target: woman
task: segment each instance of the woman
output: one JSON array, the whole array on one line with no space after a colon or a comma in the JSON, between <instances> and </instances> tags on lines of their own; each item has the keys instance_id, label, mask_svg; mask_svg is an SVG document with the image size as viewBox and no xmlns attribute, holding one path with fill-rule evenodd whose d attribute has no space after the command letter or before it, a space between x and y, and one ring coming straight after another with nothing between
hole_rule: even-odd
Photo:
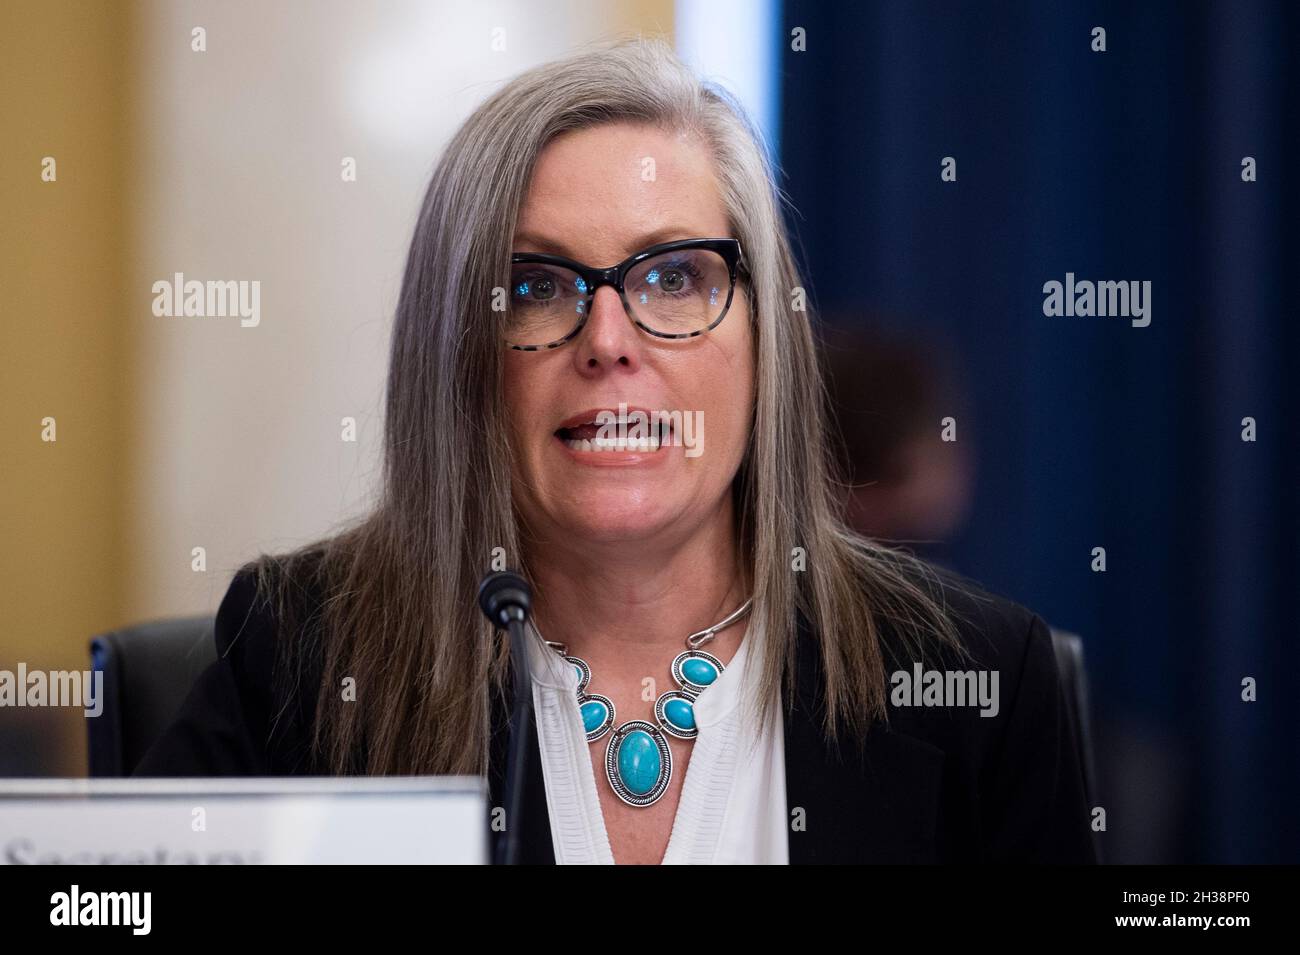
<instances>
[{"instance_id":1,"label":"woman","mask_svg":"<svg viewBox=\"0 0 1300 955\"><path fill-rule=\"evenodd\" d=\"M411 247L394 329L388 390L383 494L374 512L354 527L284 557L265 557L238 573L217 615L218 663L201 679L179 720L146 757L139 774L487 774L495 806L502 790L509 697L507 641L484 622L474 602L476 583L490 566L518 566L534 585L533 674L537 724L521 838L525 860L550 862L1091 861L1079 759L1068 742L1048 631L1039 617L848 532L841 520L828 458L815 345L806 312L792 308L797 278L764 150L732 101L699 83L663 44L637 41L542 67L515 79L478 109L455 136L432 177ZM925 706L900 686L916 672L997 671L997 698L983 706Z\"/></svg>"}]
</instances>

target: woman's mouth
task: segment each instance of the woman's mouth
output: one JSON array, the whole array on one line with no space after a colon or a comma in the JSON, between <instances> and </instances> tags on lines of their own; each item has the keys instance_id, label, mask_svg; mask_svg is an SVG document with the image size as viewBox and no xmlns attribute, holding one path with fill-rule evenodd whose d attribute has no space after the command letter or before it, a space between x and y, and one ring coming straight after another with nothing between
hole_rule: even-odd
<instances>
[{"instance_id":1,"label":"woman's mouth","mask_svg":"<svg viewBox=\"0 0 1300 955\"><path fill-rule=\"evenodd\" d=\"M655 453L672 442L673 430L671 420L653 415L631 413L624 417L604 416L599 424L593 416L591 421L559 427L553 435L571 450L577 452L618 452Z\"/></svg>"}]
</instances>

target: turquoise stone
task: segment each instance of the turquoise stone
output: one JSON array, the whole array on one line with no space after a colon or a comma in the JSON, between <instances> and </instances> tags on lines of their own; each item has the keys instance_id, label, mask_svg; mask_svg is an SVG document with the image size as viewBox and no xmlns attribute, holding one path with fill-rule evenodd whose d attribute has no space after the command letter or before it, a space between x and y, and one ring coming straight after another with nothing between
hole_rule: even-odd
<instances>
[{"instance_id":1,"label":"turquoise stone","mask_svg":"<svg viewBox=\"0 0 1300 955\"><path fill-rule=\"evenodd\" d=\"M718 671L711 663L701 658L689 658L682 663L681 671L686 680L700 686L710 685L717 679Z\"/></svg>"},{"instance_id":2,"label":"turquoise stone","mask_svg":"<svg viewBox=\"0 0 1300 955\"><path fill-rule=\"evenodd\" d=\"M604 703L597 700L591 700L581 705L581 712L585 731L591 733L600 727L606 720L608 711Z\"/></svg>"},{"instance_id":3,"label":"turquoise stone","mask_svg":"<svg viewBox=\"0 0 1300 955\"><path fill-rule=\"evenodd\" d=\"M688 702L679 698L673 698L666 702L664 709L664 717L674 726L683 730L693 730L696 726L692 705Z\"/></svg>"},{"instance_id":4,"label":"turquoise stone","mask_svg":"<svg viewBox=\"0 0 1300 955\"><path fill-rule=\"evenodd\" d=\"M661 762L659 750L654 739L644 730L634 730L626 735L620 743L617 758L617 766L620 779L630 792L638 796L644 796L653 790L659 778L661 770Z\"/></svg>"},{"instance_id":5,"label":"turquoise stone","mask_svg":"<svg viewBox=\"0 0 1300 955\"><path fill-rule=\"evenodd\" d=\"M584 672L581 667L575 665L574 669L579 679L580 685L584 677Z\"/></svg>"}]
</instances>

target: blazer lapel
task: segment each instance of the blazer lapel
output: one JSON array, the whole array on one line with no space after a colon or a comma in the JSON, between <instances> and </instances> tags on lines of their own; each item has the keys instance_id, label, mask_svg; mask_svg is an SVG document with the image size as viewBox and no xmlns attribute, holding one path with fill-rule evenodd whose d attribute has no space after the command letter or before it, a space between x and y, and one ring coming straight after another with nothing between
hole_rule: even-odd
<instances>
[{"instance_id":1,"label":"blazer lapel","mask_svg":"<svg viewBox=\"0 0 1300 955\"><path fill-rule=\"evenodd\" d=\"M944 754L937 747L879 723L872 727L861 744L851 741L843 731L840 746L827 741L822 730L825 679L820 648L812 631L801 621L796 644L797 665L794 684L787 682L784 715L787 810L790 814L789 863L916 863L938 861L944 853L940 823Z\"/></svg>"}]
</instances>

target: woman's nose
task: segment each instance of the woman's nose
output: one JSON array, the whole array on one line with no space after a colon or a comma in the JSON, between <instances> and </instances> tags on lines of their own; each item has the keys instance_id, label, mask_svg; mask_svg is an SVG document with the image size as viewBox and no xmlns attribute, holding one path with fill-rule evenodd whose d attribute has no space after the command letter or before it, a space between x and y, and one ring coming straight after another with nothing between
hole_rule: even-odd
<instances>
[{"instance_id":1,"label":"woman's nose","mask_svg":"<svg viewBox=\"0 0 1300 955\"><path fill-rule=\"evenodd\" d=\"M577 339L574 354L580 371L587 374L606 372L619 368L633 370L639 367L640 350L643 346L639 332L627 315L618 293L611 287L603 286L598 288L591 302L591 310L587 323Z\"/></svg>"}]
</instances>

